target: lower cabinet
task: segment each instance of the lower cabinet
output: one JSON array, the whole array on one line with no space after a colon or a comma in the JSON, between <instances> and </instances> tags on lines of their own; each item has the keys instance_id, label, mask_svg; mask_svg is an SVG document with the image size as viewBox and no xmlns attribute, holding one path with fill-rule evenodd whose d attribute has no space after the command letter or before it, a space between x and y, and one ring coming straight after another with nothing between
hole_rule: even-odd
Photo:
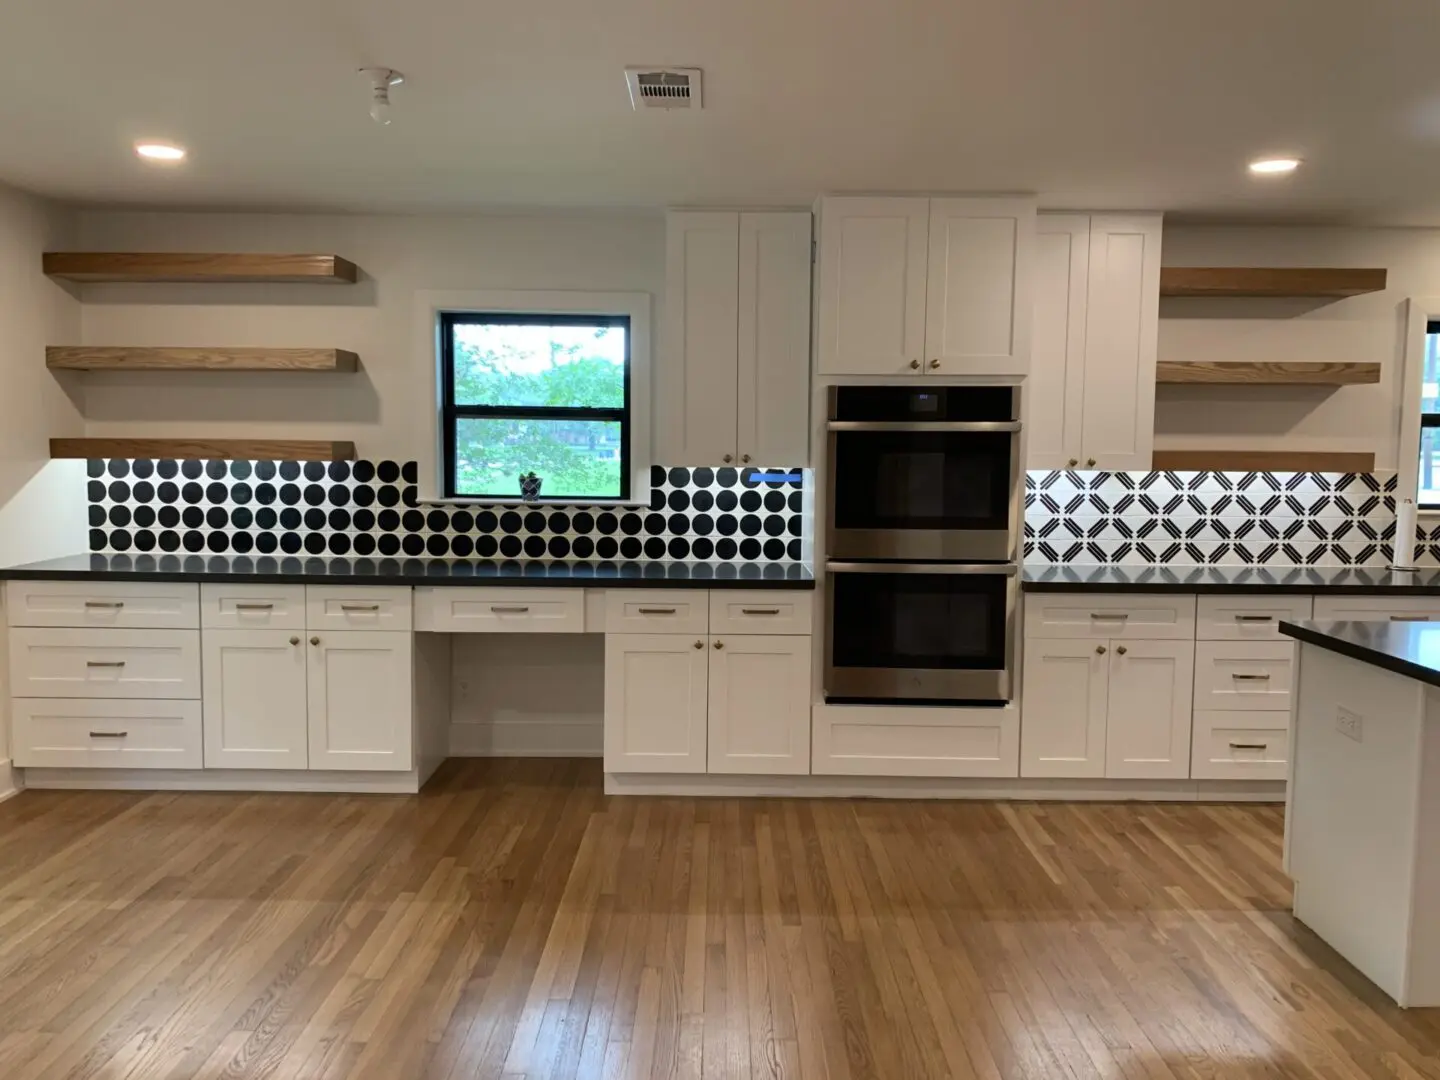
<instances>
[{"instance_id":1,"label":"lower cabinet","mask_svg":"<svg viewBox=\"0 0 1440 1080\"><path fill-rule=\"evenodd\" d=\"M1136 639L1111 641L1106 738L1106 777L1120 779L1185 779L1190 773L1192 694L1195 646L1192 642Z\"/></svg>"},{"instance_id":2,"label":"lower cabinet","mask_svg":"<svg viewBox=\"0 0 1440 1080\"><path fill-rule=\"evenodd\" d=\"M708 708L708 772L713 773L744 774L808 774L810 742L811 637L740 635L714 639L710 652Z\"/></svg>"},{"instance_id":3,"label":"lower cabinet","mask_svg":"<svg viewBox=\"0 0 1440 1080\"><path fill-rule=\"evenodd\" d=\"M309 765L311 769L357 771L401 771L413 768L413 738L412 635L407 631L342 631L312 635L309 644L308 683L308 721Z\"/></svg>"},{"instance_id":4,"label":"lower cabinet","mask_svg":"<svg viewBox=\"0 0 1440 1080\"><path fill-rule=\"evenodd\" d=\"M707 727L709 648L704 636L664 634L607 634L605 650L604 765L607 772L638 773L704 773L707 768Z\"/></svg>"},{"instance_id":5,"label":"lower cabinet","mask_svg":"<svg viewBox=\"0 0 1440 1080\"><path fill-rule=\"evenodd\" d=\"M1026 641L1022 695L1021 776L1032 777L1099 778L1105 776L1109 670L1109 646L1082 640L1039 640Z\"/></svg>"},{"instance_id":6,"label":"lower cabinet","mask_svg":"<svg viewBox=\"0 0 1440 1080\"><path fill-rule=\"evenodd\" d=\"M263 629L205 630L202 640L202 671L204 722L204 763L206 768L302 770L308 768L309 742L307 727L307 647L302 631Z\"/></svg>"}]
</instances>

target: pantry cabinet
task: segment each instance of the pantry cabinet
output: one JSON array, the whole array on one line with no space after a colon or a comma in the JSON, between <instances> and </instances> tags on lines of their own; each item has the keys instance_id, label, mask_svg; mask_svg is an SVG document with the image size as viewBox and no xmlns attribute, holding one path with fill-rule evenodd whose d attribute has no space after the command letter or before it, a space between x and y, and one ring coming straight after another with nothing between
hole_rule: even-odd
<instances>
[{"instance_id":1,"label":"pantry cabinet","mask_svg":"<svg viewBox=\"0 0 1440 1080\"><path fill-rule=\"evenodd\" d=\"M309 766L313 769L368 771L394 771L411 769L413 761L412 732L412 635L405 631L337 631L311 635L308 645L308 728Z\"/></svg>"},{"instance_id":2,"label":"pantry cabinet","mask_svg":"<svg viewBox=\"0 0 1440 1080\"><path fill-rule=\"evenodd\" d=\"M202 635L202 665L205 768L302 770L309 767L307 715L307 647L301 629L206 629Z\"/></svg>"},{"instance_id":3,"label":"pantry cabinet","mask_svg":"<svg viewBox=\"0 0 1440 1080\"><path fill-rule=\"evenodd\" d=\"M756 464L791 465L808 461L811 254L812 218L808 212L674 211L668 214L665 325L657 446L659 459L714 466Z\"/></svg>"},{"instance_id":4,"label":"pantry cabinet","mask_svg":"<svg viewBox=\"0 0 1440 1080\"><path fill-rule=\"evenodd\" d=\"M1033 310L1033 337L1027 395L1028 468L1075 468L1114 470L1149 469L1152 457L1157 354L1161 217L1157 214L1093 215L1039 215Z\"/></svg>"}]
</instances>

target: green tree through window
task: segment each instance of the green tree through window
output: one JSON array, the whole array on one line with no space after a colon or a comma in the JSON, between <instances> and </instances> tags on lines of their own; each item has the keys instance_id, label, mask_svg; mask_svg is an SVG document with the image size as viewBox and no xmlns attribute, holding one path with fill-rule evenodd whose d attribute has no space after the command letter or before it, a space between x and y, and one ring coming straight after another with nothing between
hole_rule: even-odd
<instances>
[{"instance_id":1,"label":"green tree through window","mask_svg":"<svg viewBox=\"0 0 1440 1080\"><path fill-rule=\"evenodd\" d=\"M446 494L454 497L519 497L519 475L533 471L542 478L544 498L573 500L629 497L629 317L625 316L483 314L459 313L441 317L445 370Z\"/></svg>"}]
</instances>

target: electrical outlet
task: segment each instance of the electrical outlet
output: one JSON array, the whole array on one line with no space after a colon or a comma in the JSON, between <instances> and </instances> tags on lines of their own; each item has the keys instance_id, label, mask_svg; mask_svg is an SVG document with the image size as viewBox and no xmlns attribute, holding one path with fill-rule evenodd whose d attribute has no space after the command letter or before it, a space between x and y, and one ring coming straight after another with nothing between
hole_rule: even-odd
<instances>
[{"instance_id":1,"label":"electrical outlet","mask_svg":"<svg viewBox=\"0 0 1440 1080\"><path fill-rule=\"evenodd\" d=\"M1337 707L1336 720L1336 729L1342 734L1358 742L1363 741L1363 723L1361 715L1343 707Z\"/></svg>"}]
</instances>

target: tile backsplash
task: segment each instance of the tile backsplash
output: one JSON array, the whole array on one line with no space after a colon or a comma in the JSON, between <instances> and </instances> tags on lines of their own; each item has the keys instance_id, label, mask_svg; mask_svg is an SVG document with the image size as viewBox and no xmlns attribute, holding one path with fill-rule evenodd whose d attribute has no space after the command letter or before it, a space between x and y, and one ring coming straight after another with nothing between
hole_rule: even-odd
<instances>
[{"instance_id":1,"label":"tile backsplash","mask_svg":"<svg viewBox=\"0 0 1440 1080\"><path fill-rule=\"evenodd\" d=\"M1293 472L1083 472L1067 471L1028 472L1025 495L1025 555L1028 563L1113 563L1135 565L1326 565L1385 566L1391 563L1395 525L1395 476ZM1440 527L1432 534L1420 527L1418 561L1430 565L1440 564Z\"/></svg>"},{"instance_id":2,"label":"tile backsplash","mask_svg":"<svg viewBox=\"0 0 1440 1080\"><path fill-rule=\"evenodd\" d=\"M548 504L488 506L427 505L418 501L417 463L152 460L107 459L88 462L89 545L92 552L182 552L443 557L792 562L800 560L804 473L801 468L653 467L650 490L638 493L639 508Z\"/></svg>"}]
</instances>

